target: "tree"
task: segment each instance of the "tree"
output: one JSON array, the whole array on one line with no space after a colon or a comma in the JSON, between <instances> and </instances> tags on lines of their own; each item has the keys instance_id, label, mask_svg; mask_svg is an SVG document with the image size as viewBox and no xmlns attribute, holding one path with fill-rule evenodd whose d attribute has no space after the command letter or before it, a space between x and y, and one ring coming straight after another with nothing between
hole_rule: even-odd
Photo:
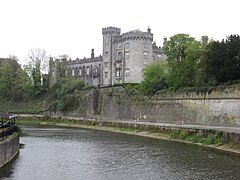
<instances>
[{"instance_id":1,"label":"tree","mask_svg":"<svg viewBox=\"0 0 240 180\"><path fill-rule=\"evenodd\" d=\"M167 62L169 70L169 72L168 81L170 86L175 89L183 87L189 87L196 86L195 81L196 83L196 76L198 72L200 67L199 66L201 59L204 53L204 49L200 42L196 41L193 37L191 37L187 34L177 34L173 36L172 36L169 41L167 41L163 48L164 48L164 52L167 56Z\"/></svg>"},{"instance_id":2,"label":"tree","mask_svg":"<svg viewBox=\"0 0 240 180\"><path fill-rule=\"evenodd\" d=\"M9 97L7 98L11 97L11 93L13 84L13 70L9 63L5 63L1 66L0 70L1 74L0 72L0 95L3 97Z\"/></svg>"},{"instance_id":3,"label":"tree","mask_svg":"<svg viewBox=\"0 0 240 180\"><path fill-rule=\"evenodd\" d=\"M209 83L209 82L216 81L216 83L223 83L228 81L240 79L240 39L239 35L230 35L226 40L222 40L222 42L216 41L210 43L207 47L206 55L204 60L204 64L206 75L206 79L205 81Z\"/></svg>"},{"instance_id":4,"label":"tree","mask_svg":"<svg viewBox=\"0 0 240 180\"><path fill-rule=\"evenodd\" d=\"M33 86L34 92L36 95L40 93L41 93L42 87L42 74L47 71L46 66L47 68L47 62L48 58L45 50L41 49L37 48L39 49L31 49L29 54L28 57L28 65L26 66L29 70L30 72L28 73L32 75L33 82Z\"/></svg>"},{"instance_id":5,"label":"tree","mask_svg":"<svg viewBox=\"0 0 240 180\"><path fill-rule=\"evenodd\" d=\"M168 73L166 65L162 62L156 62L149 64L143 71L144 79L141 83L139 88L141 92L148 95L152 95L158 91L159 90L167 88L167 84L166 80L167 74Z\"/></svg>"},{"instance_id":6,"label":"tree","mask_svg":"<svg viewBox=\"0 0 240 180\"><path fill-rule=\"evenodd\" d=\"M17 77L14 81L13 89L12 94L12 96L15 98L13 99L21 100L28 97L32 94L33 91L32 86L32 80L26 71L20 68L17 71Z\"/></svg>"}]
</instances>

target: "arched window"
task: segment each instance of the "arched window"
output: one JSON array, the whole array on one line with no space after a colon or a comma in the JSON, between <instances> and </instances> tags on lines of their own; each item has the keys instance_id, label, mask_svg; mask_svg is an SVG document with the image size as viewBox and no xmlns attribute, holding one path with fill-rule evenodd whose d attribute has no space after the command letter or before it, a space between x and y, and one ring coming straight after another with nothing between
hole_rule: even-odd
<instances>
[{"instance_id":1,"label":"arched window","mask_svg":"<svg viewBox=\"0 0 240 180\"><path fill-rule=\"evenodd\" d=\"M121 61L122 59L122 52L119 52L118 55L118 61Z\"/></svg>"},{"instance_id":2,"label":"arched window","mask_svg":"<svg viewBox=\"0 0 240 180\"><path fill-rule=\"evenodd\" d=\"M79 76L82 76L82 68L80 66L79 71Z\"/></svg>"},{"instance_id":3,"label":"arched window","mask_svg":"<svg viewBox=\"0 0 240 180\"><path fill-rule=\"evenodd\" d=\"M72 76L74 76L74 72L75 72L73 67L72 72Z\"/></svg>"},{"instance_id":4,"label":"arched window","mask_svg":"<svg viewBox=\"0 0 240 180\"><path fill-rule=\"evenodd\" d=\"M116 68L116 77L121 77L121 68Z\"/></svg>"}]
</instances>

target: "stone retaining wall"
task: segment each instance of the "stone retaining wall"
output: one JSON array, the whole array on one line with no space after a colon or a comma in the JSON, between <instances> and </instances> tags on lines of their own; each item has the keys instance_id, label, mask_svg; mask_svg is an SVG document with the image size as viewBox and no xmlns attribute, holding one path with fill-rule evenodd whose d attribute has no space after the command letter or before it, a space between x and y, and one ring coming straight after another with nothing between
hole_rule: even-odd
<instances>
[{"instance_id":1,"label":"stone retaining wall","mask_svg":"<svg viewBox=\"0 0 240 180\"><path fill-rule=\"evenodd\" d=\"M0 141L0 168L12 160L12 159L18 155L19 151L19 137L18 133L14 133L14 134L8 137L2 141Z\"/></svg>"},{"instance_id":2,"label":"stone retaining wall","mask_svg":"<svg viewBox=\"0 0 240 180\"><path fill-rule=\"evenodd\" d=\"M181 92L175 92L159 93L158 95L151 97L139 96L129 96L125 90L121 87L105 88L92 90L92 91L83 95L79 100L79 107L74 112L62 113L65 115L87 118L93 118L103 120L110 120L114 121L135 119L139 121L145 122L168 123L174 123L178 124L180 123L189 124L206 125L219 126L240 127L240 86L233 86L232 88L228 87L220 89L220 87L210 92L193 92L189 91Z\"/></svg>"}]
</instances>

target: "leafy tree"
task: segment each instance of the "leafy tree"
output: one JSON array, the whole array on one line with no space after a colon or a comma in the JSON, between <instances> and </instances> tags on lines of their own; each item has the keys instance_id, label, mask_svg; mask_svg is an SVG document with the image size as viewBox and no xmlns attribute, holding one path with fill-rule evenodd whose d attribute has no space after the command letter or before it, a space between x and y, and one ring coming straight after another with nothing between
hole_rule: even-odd
<instances>
[{"instance_id":1,"label":"leafy tree","mask_svg":"<svg viewBox=\"0 0 240 180\"><path fill-rule=\"evenodd\" d=\"M42 87L43 82L42 81L43 78L42 75L46 70L48 57L47 58L46 51L42 49L37 48L39 49L31 49L28 56L28 65L24 66L29 70L29 74L33 75L32 76L33 82L33 90L36 95L40 94L43 88Z\"/></svg>"},{"instance_id":2,"label":"leafy tree","mask_svg":"<svg viewBox=\"0 0 240 180\"><path fill-rule=\"evenodd\" d=\"M209 83L214 81L217 83L223 83L228 81L240 79L240 39L239 35L230 35L226 40L221 42L217 41L211 42L207 47L206 56L204 60L204 64L206 75L206 77L205 81Z\"/></svg>"},{"instance_id":3,"label":"leafy tree","mask_svg":"<svg viewBox=\"0 0 240 180\"><path fill-rule=\"evenodd\" d=\"M197 73L201 73L199 71L201 59L204 54L204 49L200 42L196 41L193 37L191 37L187 34L177 34L173 36L172 36L169 41L167 41L163 48L164 48L164 52L167 56L167 62L169 70L169 74L168 78L169 86L170 86L175 89L183 87L189 87L196 86Z\"/></svg>"},{"instance_id":4,"label":"leafy tree","mask_svg":"<svg viewBox=\"0 0 240 180\"><path fill-rule=\"evenodd\" d=\"M41 90L41 75L40 68L40 64L36 64L36 65L35 69L34 67L32 71L33 85L34 85L33 88L34 92L36 95L40 94Z\"/></svg>"},{"instance_id":5,"label":"leafy tree","mask_svg":"<svg viewBox=\"0 0 240 180\"><path fill-rule=\"evenodd\" d=\"M1 66L0 71L0 95L3 97L11 97L11 93L13 84L13 70L9 63L5 63Z\"/></svg>"},{"instance_id":6,"label":"leafy tree","mask_svg":"<svg viewBox=\"0 0 240 180\"><path fill-rule=\"evenodd\" d=\"M32 94L33 91L32 86L32 81L27 72L26 71L19 68L17 71L17 77L19 78L15 78L14 82L12 96L13 94L14 99L21 100L28 97Z\"/></svg>"},{"instance_id":7,"label":"leafy tree","mask_svg":"<svg viewBox=\"0 0 240 180\"><path fill-rule=\"evenodd\" d=\"M141 83L139 87L140 91L145 94L149 95L153 95L155 93L159 90L164 89L167 87L166 76L167 78L167 70L166 65L162 62L156 62L149 64L143 71L144 79Z\"/></svg>"}]
</instances>

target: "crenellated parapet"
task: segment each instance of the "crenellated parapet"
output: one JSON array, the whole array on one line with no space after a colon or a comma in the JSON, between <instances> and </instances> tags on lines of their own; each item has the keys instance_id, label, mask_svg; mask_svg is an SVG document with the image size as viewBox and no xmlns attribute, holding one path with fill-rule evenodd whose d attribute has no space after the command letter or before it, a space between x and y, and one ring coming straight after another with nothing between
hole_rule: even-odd
<instances>
[{"instance_id":1,"label":"crenellated parapet","mask_svg":"<svg viewBox=\"0 0 240 180\"><path fill-rule=\"evenodd\" d=\"M100 54L100 56L92 58L88 58L78 59L78 58L75 60L68 61L66 62L70 65L79 64L91 63L92 62L102 61L102 57Z\"/></svg>"},{"instance_id":2,"label":"crenellated parapet","mask_svg":"<svg viewBox=\"0 0 240 180\"><path fill-rule=\"evenodd\" d=\"M124 41L139 40L143 40L148 41L146 40L153 41L153 34L150 32L143 32L139 30L134 30L129 32L128 32L121 35L121 39Z\"/></svg>"},{"instance_id":3,"label":"crenellated parapet","mask_svg":"<svg viewBox=\"0 0 240 180\"><path fill-rule=\"evenodd\" d=\"M110 27L102 28L102 33L103 35L108 34L120 35L121 31L121 29L116 27L111 27L113 26Z\"/></svg>"}]
</instances>

